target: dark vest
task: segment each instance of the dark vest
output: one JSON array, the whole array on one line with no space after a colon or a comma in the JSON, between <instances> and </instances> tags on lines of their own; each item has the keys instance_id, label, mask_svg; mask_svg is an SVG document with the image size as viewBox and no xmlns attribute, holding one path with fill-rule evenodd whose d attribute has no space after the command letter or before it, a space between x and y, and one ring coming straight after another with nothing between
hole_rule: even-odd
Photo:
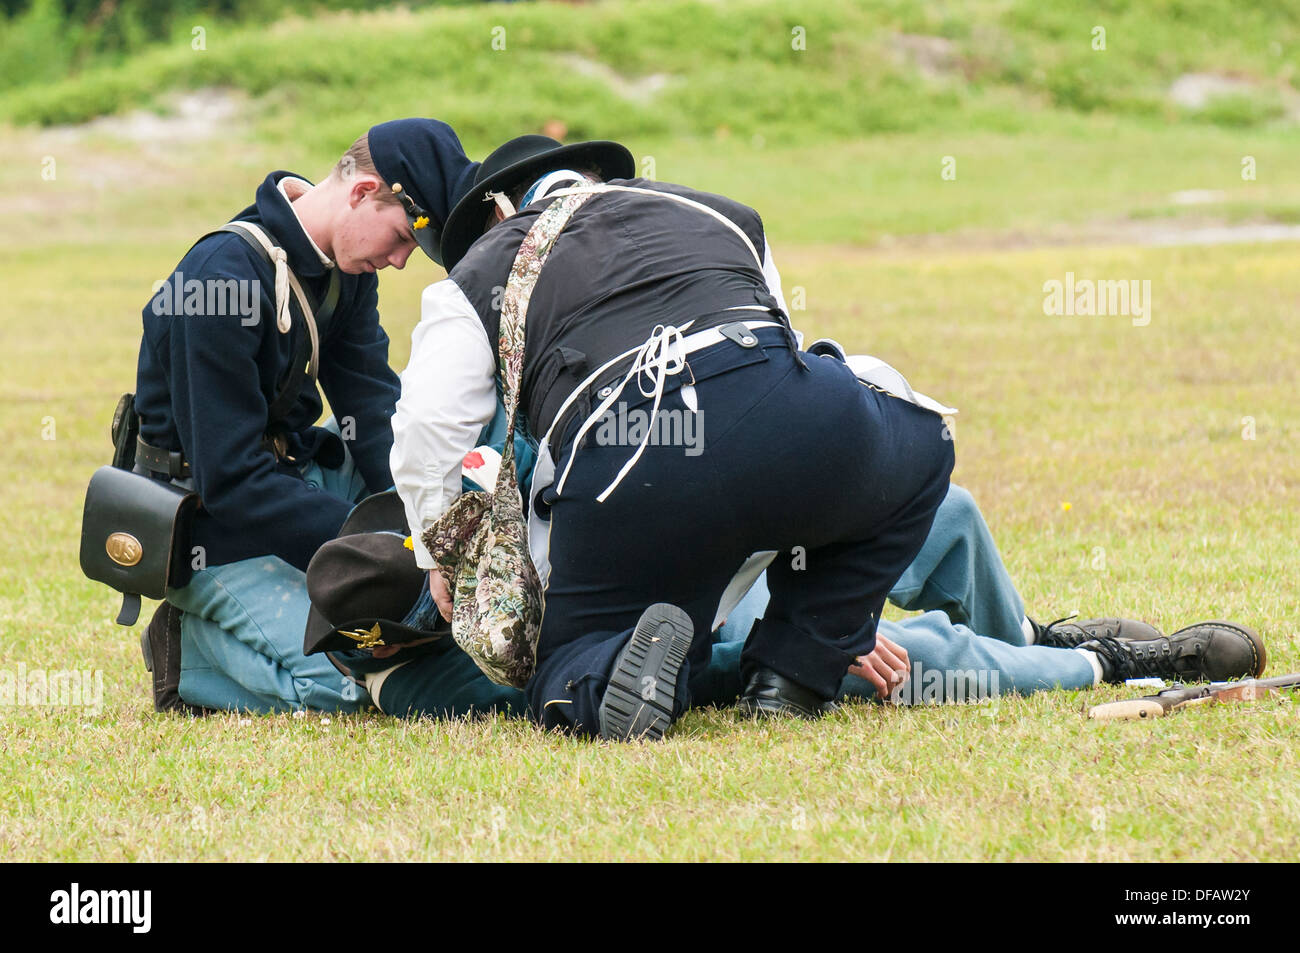
<instances>
[{"instance_id":1,"label":"dark vest","mask_svg":"<svg viewBox=\"0 0 1300 953\"><path fill-rule=\"evenodd\" d=\"M726 312L737 306L759 306L779 314L779 308L752 253L732 230L705 212L673 200L625 192L612 192L596 196L576 211L552 249L530 299L520 402L532 433L539 438L548 430L561 403L582 381L605 362L645 341L657 324L680 326L695 319L687 334L739 320L765 319L761 312ZM550 201L542 200L485 233L449 274L470 301L482 321L495 354L498 346L500 310L508 275L522 240ZM757 211L727 198L670 184L631 178L610 183L679 194L714 209L741 228L759 254L764 255L763 227ZM592 385L592 391L626 375L631 357L611 368Z\"/></svg>"}]
</instances>

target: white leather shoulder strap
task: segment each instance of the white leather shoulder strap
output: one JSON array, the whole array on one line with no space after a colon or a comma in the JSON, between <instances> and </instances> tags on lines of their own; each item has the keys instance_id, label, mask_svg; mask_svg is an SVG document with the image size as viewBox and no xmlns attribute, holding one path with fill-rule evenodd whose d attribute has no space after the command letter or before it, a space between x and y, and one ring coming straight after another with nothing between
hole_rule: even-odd
<instances>
[{"instance_id":1,"label":"white leather shoulder strap","mask_svg":"<svg viewBox=\"0 0 1300 953\"><path fill-rule=\"evenodd\" d=\"M715 218L736 234L749 250L761 271L763 267L763 261L752 242L740 227L728 218L709 206L677 194L635 187L610 185L606 183L598 183L593 185L559 190L549 193L547 198L569 194L616 191L631 192L668 199L697 209Z\"/></svg>"},{"instance_id":2,"label":"white leather shoulder strap","mask_svg":"<svg viewBox=\"0 0 1300 953\"><path fill-rule=\"evenodd\" d=\"M252 237L262 246L273 262L275 277L276 323L280 333L288 333L291 327L291 316L288 305L290 287L306 320L311 340L311 358L309 372L312 381L317 379L319 359L319 340L315 317L297 277L288 266L285 250L274 244L259 225L243 221L231 221L227 226L236 227Z\"/></svg>"}]
</instances>

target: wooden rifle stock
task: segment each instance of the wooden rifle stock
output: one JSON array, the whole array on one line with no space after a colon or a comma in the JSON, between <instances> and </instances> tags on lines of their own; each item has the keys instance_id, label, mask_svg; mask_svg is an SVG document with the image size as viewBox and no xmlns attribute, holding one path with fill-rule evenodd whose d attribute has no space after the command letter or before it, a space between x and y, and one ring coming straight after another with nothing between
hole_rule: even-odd
<instances>
[{"instance_id":1,"label":"wooden rifle stock","mask_svg":"<svg viewBox=\"0 0 1300 953\"><path fill-rule=\"evenodd\" d=\"M1093 706L1088 712L1089 719L1101 721L1130 720L1146 720L1164 716L1181 708L1199 704L1212 704L1220 702L1249 702L1268 696L1275 689L1300 687L1300 672L1291 674L1263 679L1252 679L1236 682L1222 682L1190 687L1174 686L1154 695Z\"/></svg>"}]
</instances>

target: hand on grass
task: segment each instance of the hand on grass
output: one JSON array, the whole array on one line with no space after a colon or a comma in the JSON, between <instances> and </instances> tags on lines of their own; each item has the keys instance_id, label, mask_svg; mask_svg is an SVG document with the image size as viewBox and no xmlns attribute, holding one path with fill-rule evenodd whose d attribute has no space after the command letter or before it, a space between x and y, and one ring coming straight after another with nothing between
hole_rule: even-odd
<instances>
[{"instance_id":1,"label":"hand on grass","mask_svg":"<svg viewBox=\"0 0 1300 953\"><path fill-rule=\"evenodd\" d=\"M848 669L848 673L864 679L874 686L881 701L889 701L893 691L904 683L910 673L910 661L906 649L877 633L875 648L870 653L858 657L854 665Z\"/></svg>"}]
</instances>

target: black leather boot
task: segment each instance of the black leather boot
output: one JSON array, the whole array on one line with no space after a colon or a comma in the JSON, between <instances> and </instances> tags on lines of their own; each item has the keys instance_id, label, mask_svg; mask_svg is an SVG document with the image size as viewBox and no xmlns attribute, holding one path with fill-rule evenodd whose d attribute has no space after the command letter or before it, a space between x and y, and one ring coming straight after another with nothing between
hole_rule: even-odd
<instances>
[{"instance_id":1,"label":"black leather boot","mask_svg":"<svg viewBox=\"0 0 1300 953\"><path fill-rule=\"evenodd\" d=\"M141 635L141 647L146 670L153 674L152 686L155 712L180 711L195 715L209 714L207 710L182 701L178 690L181 667L181 626L182 612L164 600Z\"/></svg>"},{"instance_id":2,"label":"black leather boot","mask_svg":"<svg viewBox=\"0 0 1300 953\"><path fill-rule=\"evenodd\" d=\"M766 667L755 665L746 672L744 679L744 687L739 704L740 712L756 717L791 715L814 720L835 709L834 701L827 701L809 689Z\"/></svg>"},{"instance_id":3,"label":"black leather boot","mask_svg":"<svg viewBox=\"0 0 1300 953\"><path fill-rule=\"evenodd\" d=\"M691 646L694 630L690 616L680 608L668 603L658 603L645 610L627 644L616 659L599 712L600 736L609 740L660 740L680 709L685 709L685 700L678 700L680 672Z\"/></svg>"}]
</instances>

